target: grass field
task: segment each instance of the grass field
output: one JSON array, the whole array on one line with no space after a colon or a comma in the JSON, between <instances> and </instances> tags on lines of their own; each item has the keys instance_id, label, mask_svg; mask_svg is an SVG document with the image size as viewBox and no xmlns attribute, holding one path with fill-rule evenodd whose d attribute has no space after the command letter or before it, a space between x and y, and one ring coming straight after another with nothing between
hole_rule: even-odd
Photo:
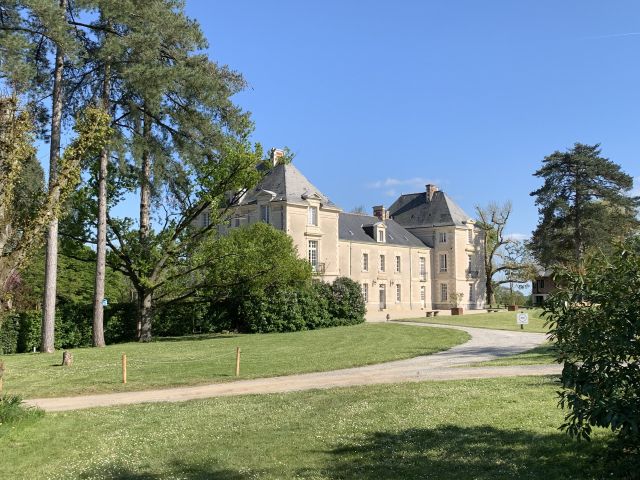
<instances>
[{"instance_id":1,"label":"grass field","mask_svg":"<svg viewBox=\"0 0 640 480\"><path fill-rule=\"evenodd\" d=\"M519 312L500 312L496 313L469 314L460 316L443 316L415 319L397 320L400 321L407 321L423 323L432 323L452 325L473 327L506 330L521 331L520 326L516 324L516 314ZM533 309L525 311L529 316L529 324L524 326L524 332L532 332L545 333L549 330L545 326L545 321L541 316L542 310Z\"/></svg>"},{"instance_id":2,"label":"grass field","mask_svg":"<svg viewBox=\"0 0 640 480\"><path fill-rule=\"evenodd\" d=\"M527 365L535 365L556 363L556 358L553 344L547 343L535 348L522 353L503 358L471 364L471 366L483 367L486 366L504 366Z\"/></svg>"},{"instance_id":3,"label":"grass field","mask_svg":"<svg viewBox=\"0 0 640 480\"><path fill-rule=\"evenodd\" d=\"M206 336L192 338L168 339L147 344L131 343L114 345L101 349L89 348L72 350L74 362L72 367L59 367L63 353L7 355L1 358L5 363L4 386L7 393L18 394L26 398L76 395L89 393L140 390L163 387L230 381L235 379L235 346L241 347L241 379L330 370L383 362L437 352L466 341L470 337L463 331L422 328L393 324L365 324L354 326L281 334ZM121 384L121 355L124 351L127 355L128 371L128 385Z\"/></svg>"},{"instance_id":4,"label":"grass field","mask_svg":"<svg viewBox=\"0 0 640 480\"><path fill-rule=\"evenodd\" d=\"M417 383L302 392L272 395L232 397L173 404L154 404L51 414L15 429L0 426L0 478L13 479L49 478L54 479L228 479L380 479L563 479L619 478L604 471L600 459L608 433L596 430L592 443L572 441L557 429L564 415L557 407L554 381L538 377L521 378Z\"/></svg>"}]
</instances>

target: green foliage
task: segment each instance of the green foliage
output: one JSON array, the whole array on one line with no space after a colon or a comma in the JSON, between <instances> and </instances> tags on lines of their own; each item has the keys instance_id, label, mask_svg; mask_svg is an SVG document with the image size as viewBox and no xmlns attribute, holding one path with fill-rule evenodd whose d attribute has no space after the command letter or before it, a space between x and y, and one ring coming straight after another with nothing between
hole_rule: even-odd
<instances>
[{"instance_id":1,"label":"green foliage","mask_svg":"<svg viewBox=\"0 0 640 480\"><path fill-rule=\"evenodd\" d=\"M531 247L539 262L546 266L552 266L556 264L575 265L579 264L585 253L592 249L611 250L616 240L624 238L638 228L637 210L640 205L640 198L628 196L633 184L633 178L622 171L619 165L602 156L599 145L588 145L576 143L573 148L565 152L556 151L543 159L543 165L534 175L544 180L544 185L530 194L536 198L540 219L531 241Z\"/></svg>"},{"instance_id":2,"label":"green foliage","mask_svg":"<svg viewBox=\"0 0 640 480\"><path fill-rule=\"evenodd\" d=\"M56 333L55 344L56 349L67 348L87 347L92 345L92 305L76 303L71 301L59 301L56 312L55 329ZM41 311L30 310L21 312L6 314L0 325L0 354L31 352L34 348L38 348L41 340L40 333L42 315ZM136 323L135 318L135 305L128 303L113 304L105 307L105 338L108 343L118 343L132 340L135 336Z\"/></svg>"},{"instance_id":3,"label":"green foliage","mask_svg":"<svg viewBox=\"0 0 640 480\"><path fill-rule=\"evenodd\" d=\"M334 319L339 319L345 325L350 325L360 323L364 321L364 316L366 312L366 308L360 285L356 282L347 277L340 277L334 281L331 287L332 296L329 301L329 310L330 316Z\"/></svg>"},{"instance_id":4,"label":"green foliage","mask_svg":"<svg viewBox=\"0 0 640 480\"><path fill-rule=\"evenodd\" d=\"M206 265L201 296L216 302L242 302L246 296L286 287L303 287L311 282L312 274L310 264L299 258L291 237L284 232L276 229L270 225L260 222L245 227L231 229L226 235L211 237L199 250L194 261Z\"/></svg>"},{"instance_id":5,"label":"green foliage","mask_svg":"<svg viewBox=\"0 0 640 480\"><path fill-rule=\"evenodd\" d=\"M589 439L594 426L610 428L636 455L640 454L640 295L640 238L636 237L615 248L611 257L600 253L587 257L582 271L562 270L555 280L562 287L545 302L545 313L551 326L551 338L557 342L558 362L565 362L561 380L560 405L568 410L562 427L573 437Z\"/></svg>"},{"instance_id":6,"label":"green foliage","mask_svg":"<svg viewBox=\"0 0 640 480\"><path fill-rule=\"evenodd\" d=\"M34 419L43 416L44 412L38 409L25 407L22 401L22 397L14 395L0 394L0 425L11 425L29 419Z\"/></svg>"},{"instance_id":7,"label":"green foliage","mask_svg":"<svg viewBox=\"0 0 640 480\"><path fill-rule=\"evenodd\" d=\"M237 317L240 322L235 326L244 332L259 333L284 332L340 326L353 325L364 322L365 306L360 287L357 283L345 277L340 277L332 285L318 281L306 286L273 288L246 296L239 308Z\"/></svg>"}]
</instances>

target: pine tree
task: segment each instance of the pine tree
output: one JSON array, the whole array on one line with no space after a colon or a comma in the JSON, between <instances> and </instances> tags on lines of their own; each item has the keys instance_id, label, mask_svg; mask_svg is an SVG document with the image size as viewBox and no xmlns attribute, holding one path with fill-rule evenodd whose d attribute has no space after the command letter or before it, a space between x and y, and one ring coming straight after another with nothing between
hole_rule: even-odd
<instances>
[{"instance_id":1,"label":"pine tree","mask_svg":"<svg viewBox=\"0 0 640 480\"><path fill-rule=\"evenodd\" d=\"M616 240L625 238L640 226L637 217L640 198L628 195L633 186L633 178L622 171L620 166L601 155L600 144L588 145L576 143L573 148L565 152L556 151L543 159L543 165L534 175L544 180L543 185L532 193L540 215L538 226L533 233L530 247L541 264L548 267L557 264L580 265L586 251L593 248L609 250Z\"/></svg>"}]
</instances>

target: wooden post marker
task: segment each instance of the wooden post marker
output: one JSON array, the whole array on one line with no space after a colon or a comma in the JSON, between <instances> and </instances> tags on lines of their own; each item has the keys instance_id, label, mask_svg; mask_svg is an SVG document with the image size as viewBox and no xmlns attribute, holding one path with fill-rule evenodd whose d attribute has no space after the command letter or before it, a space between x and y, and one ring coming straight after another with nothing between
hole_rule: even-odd
<instances>
[{"instance_id":1,"label":"wooden post marker","mask_svg":"<svg viewBox=\"0 0 640 480\"><path fill-rule=\"evenodd\" d=\"M122 383L125 384L127 383L127 357L125 353L123 353L122 356Z\"/></svg>"},{"instance_id":2,"label":"wooden post marker","mask_svg":"<svg viewBox=\"0 0 640 480\"><path fill-rule=\"evenodd\" d=\"M236 347L236 371L235 373L236 377L240 375L240 354L241 352L240 347Z\"/></svg>"},{"instance_id":3,"label":"wooden post marker","mask_svg":"<svg viewBox=\"0 0 640 480\"><path fill-rule=\"evenodd\" d=\"M4 362L1 362L0 360L0 394L2 393L3 389L3 382L4 366Z\"/></svg>"}]
</instances>

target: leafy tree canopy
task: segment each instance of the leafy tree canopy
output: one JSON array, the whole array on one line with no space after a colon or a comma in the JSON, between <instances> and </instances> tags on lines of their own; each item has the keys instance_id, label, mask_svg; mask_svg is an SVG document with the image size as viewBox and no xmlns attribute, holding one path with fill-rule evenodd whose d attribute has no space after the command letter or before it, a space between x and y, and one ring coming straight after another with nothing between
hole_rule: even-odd
<instances>
[{"instance_id":1,"label":"leafy tree canopy","mask_svg":"<svg viewBox=\"0 0 640 480\"><path fill-rule=\"evenodd\" d=\"M558 264L579 264L586 251L593 248L610 249L616 239L624 238L639 227L637 216L640 198L628 195L633 186L633 178L621 170L620 166L601 155L600 144L588 145L576 143L571 150L563 152L557 151L543 159L543 165L534 175L544 180L543 186L531 193L539 210L539 224L533 233L531 248L540 263L548 267Z\"/></svg>"},{"instance_id":2,"label":"leafy tree canopy","mask_svg":"<svg viewBox=\"0 0 640 480\"><path fill-rule=\"evenodd\" d=\"M637 457L640 453L640 305L640 238L636 237L615 246L610 257L600 251L586 256L583 270L563 269L557 276L557 284L564 286L545 302L545 313L551 325L551 338L557 342L558 362L564 362L561 380L560 405L568 410L562 428L574 437L590 439L593 427L609 428L618 435L629 454Z\"/></svg>"}]
</instances>

